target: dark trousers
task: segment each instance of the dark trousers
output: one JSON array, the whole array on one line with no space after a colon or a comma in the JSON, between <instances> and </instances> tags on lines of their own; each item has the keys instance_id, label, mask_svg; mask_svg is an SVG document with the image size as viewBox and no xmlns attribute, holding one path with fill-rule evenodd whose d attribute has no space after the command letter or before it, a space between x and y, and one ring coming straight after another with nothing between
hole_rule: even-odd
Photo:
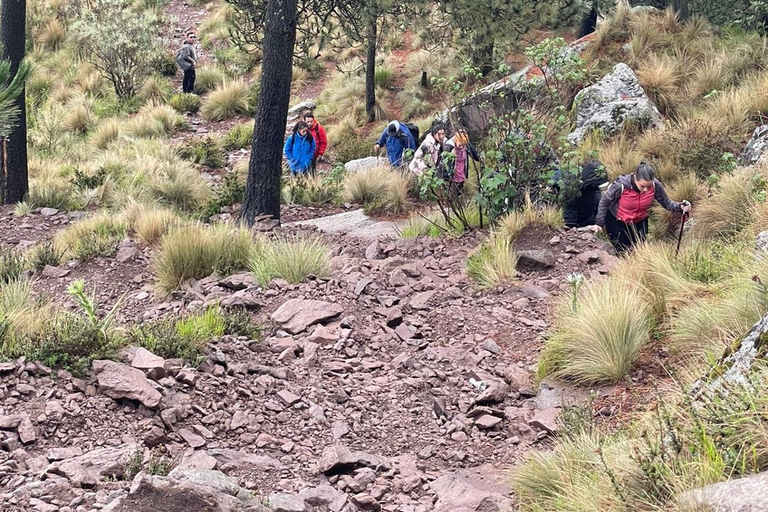
<instances>
[{"instance_id":1,"label":"dark trousers","mask_svg":"<svg viewBox=\"0 0 768 512\"><path fill-rule=\"evenodd\" d=\"M194 68L191 68L184 71L184 74L182 86L183 93L193 93L196 73Z\"/></svg>"},{"instance_id":2,"label":"dark trousers","mask_svg":"<svg viewBox=\"0 0 768 512\"><path fill-rule=\"evenodd\" d=\"M620 221L609 211L606 216L605 228L610 240L617 252L622 253L630 249L639 242L645 241L648 231L648 218L634 224L628 224Z\"/></svg>"},{"instance_id":3,"label":"dark trousers","mask_svg":"<svg viewBox=\"0 0 768 512\"><path fill-rule=\"evenodd\" d=\"M313 157L311 165L309 169L309 172L312 178L316 176L316 170L318 157L316 156L314 157Z\"/></svg>"}]
</instances>

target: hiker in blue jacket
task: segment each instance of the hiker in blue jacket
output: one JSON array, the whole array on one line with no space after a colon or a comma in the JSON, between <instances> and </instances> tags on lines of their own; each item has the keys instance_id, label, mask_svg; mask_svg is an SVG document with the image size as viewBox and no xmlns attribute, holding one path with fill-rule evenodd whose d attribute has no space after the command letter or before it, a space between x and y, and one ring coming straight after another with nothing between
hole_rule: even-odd
<instances>
[{"instance_id":1,"label":"hiker in blue jacket","mask_svg":"<svg viewBox=\"0 0 768 512\"><path fill-rule=\"evenodd\" d=\"M384 130L374 147L374 151L378 152L382 146L386 145L386 151L390 162L393 167L398 167L402 165L402 158L404 150L409 149L416 150L416 143L412 134L408 127L397 121L391 121Z\"/></svg>"},{"instance_id":2,"label":"hiker in blue jacket","mask_svg":"<svg viewBox=\"0 0 768 512\"><path fill-rule=\"evenodd\" d=\"M316 143L313 137L309 131L309 127L306 122L300 121L295 126L292 133L287 139L284 146L284 155L287 160L293 176L300 175L304 175L310 169L315 152L316 147Z\"/></svg>"}]
</instances>

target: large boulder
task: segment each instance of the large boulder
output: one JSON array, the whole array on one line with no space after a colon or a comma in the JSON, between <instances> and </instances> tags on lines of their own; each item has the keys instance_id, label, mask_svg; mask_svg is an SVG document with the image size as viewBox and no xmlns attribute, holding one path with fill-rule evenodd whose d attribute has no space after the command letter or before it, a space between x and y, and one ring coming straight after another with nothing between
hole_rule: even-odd
<instances>
[{"instance_id":1,"label":"large boulder","mask_svg":"<svg viewBox=\"0 0 768 512\"><path fill-rule=\"evenodd\" d=\"M437 495L438 499L432 510L436 512L454 512L458 511L469 512L511 512L513 508L512 503L509 497L510 489L503 471L489 466L483 466L475 468L462 469L450 474L443 475L432 483L431 487Z\"/></svg>"},{"instance_id":2,"label":"large boulder","mask_svg":"<svg viewBox=\"0 0 768 512\"><path fill-rule=\"evenodd\" d=\"M678 503L683 510L697 510L717 512L755 512L768 510L768 471L758 474L731 480L710 485L681 494L678 498Z\"/></svg>"},{"instance_id":3,"label":"large boulder","mask_svg":"<svg viewBox=\"0 0 768 512\"><path fill-rule=\"evenodd\" d=\"M151 385L142 371L124 364L106 360L93 360L93 370L96 375L100 391L111 398L118 399L127 399L137 401L150 409L158 409L163 395Z\"/></svg>"},{"instance_id":4,"label":"large boulder","mask_svg":"<svg viewBox=\"0 0 768 512\"><path fill-rule=\"evenodd\" d=\"M766 154L768 154L768 125L764 125L756 127L751 138L738 158L738 163L744 166L753 165L766 160Z\"/></svg>"},{"instance_id":5,"label":"large boulder","mask_svg":"<svg viewBox=\"0 0 768 512\"><path fill-rule=\"evenodd\" d=\"M282 305L272 314L271 319L283 329L292 334L297 334L302 332L311 326L333 318L339 315L343 312L343 308L338 304L317 300L308 300L295 298L288 301Z\"/></svg>"},{"instance_id":6,"label":"large boulder","mask_svg":"<svg viewBox=\"0 0 768 512\"><path fill-rule=\"evenodd\" d=\"M46 473L62 476L68 479L75 487L93 487L101 480L105 478L122 478L126 463L135 452L138 447L134 444L124 444L116 447L99 448L86 453L54 462L46 469Z\"/></svg>"},{"instance_id":7,"label":"large boulder","mask_svg":"<svg viewBox=\"0 0 768 512\"><path fill-rule=\"evenodd\" d=\"M374 169L381 166L389 166L389 161L385 158L371 156L363 158L352 160L344 164L346 172L354 173L370 169Z\"/></svg>"},{"instance_id":8,"label":"large boulder","mask_svg":"<svg viewBox=\"0 0 768 512\"><path fill-rule=\"evenodd\" d=\"M597 83L584 89L577 94L574 103L576 114L576 129L567 137L572 143L579 144L589 131L598 130L608 136L616 134L628 121L641 128L657 127L661 122L661 115L642 89L634 72L625 63L619 63L614 67L613 72L605 76Z\"/></svg>"}]
</instances>

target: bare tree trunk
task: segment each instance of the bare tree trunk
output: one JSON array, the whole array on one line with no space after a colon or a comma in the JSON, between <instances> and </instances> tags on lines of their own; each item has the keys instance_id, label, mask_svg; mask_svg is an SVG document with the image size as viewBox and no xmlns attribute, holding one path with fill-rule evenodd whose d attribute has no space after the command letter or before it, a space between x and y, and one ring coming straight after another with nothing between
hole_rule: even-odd
<instances>
[{"instance_id":1,"label":"bare tree trunk","mask_svg":"<svg viewBox=\"0 0 768 512\"><path fill-rule=\"evenodd\" d=\"M472 53L472 59L473 65L481 70L483 77L488 75L494 70L493 59L495 43L493 39L487 40L482 40L482 36L477 38L474 49Z\"/></svg>"},{"instance_id":2,"label":"bare tree trunk","mask_svg":"<svg viewBox=\"0 0 768 512\"><path fill-rule=\"evenodd\" d=\"M27 140L25 89L23 88L15 104L19 111L19 120L8 138L4 148L0 181L0 198L3 204L9 204L22 201L28 190ZM3 47L2 58L11 61L11 77L16 74L25 55L25 40L26 0L2 0L0 10L0 42Z\"/></svg>"},{"instance_id":3,"label":"bare tree trunk","mask_svg":"<svg viewBox=\"0 0 768 512\"><path fill-rule=\"evenodd\" d=\"M369 23L367 39L367 49L366 72L365 80L366 98L366 110L368 123L376 120L375 111L376 102L375 87L375 74L376 64L377 42L377 17L372 14Z\"/></svg>"},{"instance_id":4,"label":"bare tree trunk","mask_svg":"<svg viewBox=\"0 0 768 512\"><path fill-rule=\"evenodd\" d=\"M688 0L671 0L670 5L678 14L679 19L682 21L686 21L690 16L689 11Z\"/></svg>"},{"instance_id":5,"label":"bare tree trunk","mask_svg":"<svg viewBox=\"0 0 768 512\"><path fill-rule=\"evenodd\" d=\"M590 10L586 13L582 21L580 31L578 37L581 38L594 32L596 29L598 14L598 0L593 0Z\"/></svg>"},{"instance_id":6,"label":"bare tree trunk","mask_svg":"<svg viewBox=\"0 0 768 512\"><path fill-rule=\"evenodd\" d=\"M292 60L296 38L297 22L297 0L269 0L265 19L261 86L259 94L259 105L255 118L254 133L241 220L248 226L252 226L258 216L270 216L279 221L280 217L280 183L282 167L282 153L287 114L289 108L292 73Z\"/></svg>"}]
</instances>

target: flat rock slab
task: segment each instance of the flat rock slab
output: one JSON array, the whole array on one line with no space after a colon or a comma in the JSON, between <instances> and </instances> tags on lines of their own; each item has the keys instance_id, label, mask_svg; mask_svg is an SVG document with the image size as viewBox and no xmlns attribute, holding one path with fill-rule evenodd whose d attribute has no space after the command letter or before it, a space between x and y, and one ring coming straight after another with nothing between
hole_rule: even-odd
<instances>
[{"instance_id":1,"label":"flat rock slab","mask_svg":"<svg viewBox=\"0 0 768 512\"><path fill-rule=\"evenodd\" d=\"M379 221L372 219L365 214L362 209L350 211L320 218L286 224L289 226L314 226L322 231L335 234L344 233L354 237L376 239L383 237L395 238L399 237L399 230L406 225L407 220L389 221Z\"/></svg>"},{"instance_id":2,"label":"flat rock slab","mask_svg":"<svg viewBox=\"0 0 768 512\"><path fill-rule=\"evenodd\" d=\"M301 333L311 326L338 316L343 312L343 308L338 304L315 300L291 299L282 305L272 314L271 319L289 333L294 334Z\"/></svg>"},{"instance_id":3,"label":"flat rock slab","mask_svg":"<svg viewBox=\"0 0 768 512\"><path fill-rule=\"evenodd\" d=\"M485 512L509 512L513 510L512 503L509 498L510 488L507 481L507 476L503 470L489 466L482 466L474 468L463 469L451 474L443 475L432 483L431 487L437 495L438 499L432 510L436 512L454 512L458 511Z\"/></svg>"},{"instance_id":4,"label":"flat rock slab","mask_svg":"<svg viewBox=\"0 0 768 512\"><path fill-rule=\"evenodd\" d=\"M93 370L96 375L100 391L113 399L126 399L138 401L150 409L158 409L163 395L151 385L142 371L124 364L106 360L93 360Z\"/></svg>"},{"instance_id":5,"label":"flat rock slab","mask_svg":"<svg viewBox=\"0 0 768 512\"><path fill-rule=\"evenodd\" d=\"M687 492L680 495L677 500L680 507L686 510L704 510L714 512L761 512L768 511L768 471L757 474L714 484Z\"/></svg>"}]
</instances>

